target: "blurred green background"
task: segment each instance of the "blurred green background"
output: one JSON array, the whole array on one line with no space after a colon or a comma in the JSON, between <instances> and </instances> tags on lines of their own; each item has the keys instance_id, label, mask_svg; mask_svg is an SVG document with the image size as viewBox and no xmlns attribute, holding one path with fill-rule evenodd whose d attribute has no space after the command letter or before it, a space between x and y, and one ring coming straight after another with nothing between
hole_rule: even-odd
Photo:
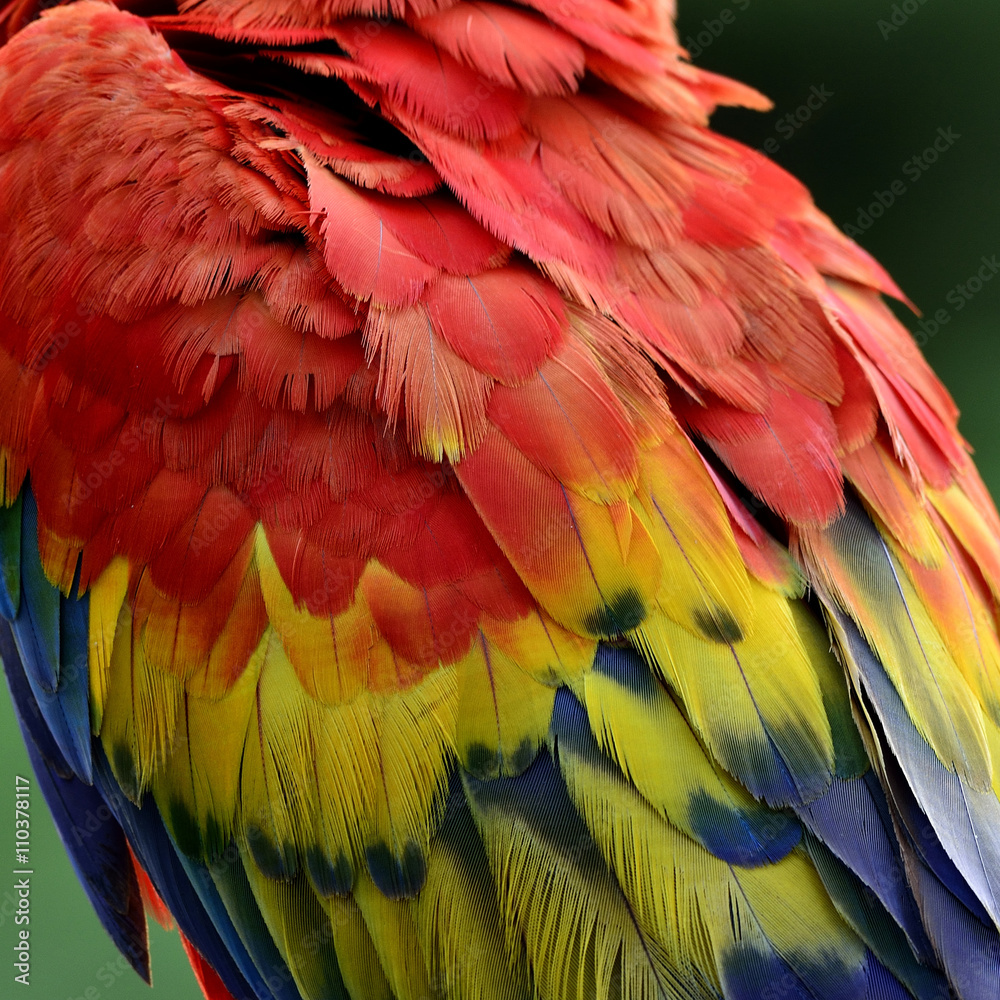
<instances>
[{"instance_id":1,"label":"blurred green background","mask_svg":"<svg viewBox=\"0 0 1000 1000\"><path fill-rule=\"evenodd\" d=\"M698 64L746 81L771 96L777 107L767 115L727 108L717 114L715 126L751 145L774 151L774 158L808 184L820 206L840 225L852 224L860 231L859 242L879 258L927 317L945 309L950 320L924 344L926 354L955 397L963 413L961 428L976 450L979 466L994 495L1000 495L1000 436L995 415L1000 361L1000 279L960 292L986 259L1000 253L1000 86L1000 6L993 0L911 0L895 5L879 0L679 0L681 40L690 43ZM0 994L53 1000L135 1000L149 996L185 1000L200 996L176 935L151 928L155 990L151 993L122 963L92 913L65 857L38 793L33 802L32 984L28 989L9 987L14 927L9 917L0 919ZM13 789L13 775L30 772L6 695L0 697L0 773L4 787ZM896 181L906 189L879 218L860 215ZM922 156L940 135L939 128L954 138L933 164ZM0 905L13 879L0 874ZM915 318L903 320L918 330Z\"/></svg>"}]
</instances>

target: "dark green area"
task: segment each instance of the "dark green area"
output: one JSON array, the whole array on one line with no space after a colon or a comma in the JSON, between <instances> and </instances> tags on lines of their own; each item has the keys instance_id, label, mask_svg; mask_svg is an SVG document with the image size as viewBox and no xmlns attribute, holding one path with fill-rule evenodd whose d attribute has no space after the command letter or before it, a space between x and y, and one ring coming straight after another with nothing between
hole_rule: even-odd
<instances>
[{"instance_id":1,"label":"dark green area","mask_svg":"<svg viewBox=\"0 0 1000 1000\"><path fill-rule=\"evenodd\" d=\"M679 0L682 38L696 35L728 8L734 17L696 59L703 66L736 76L766 92L777 104L770 115L727 109L717 115L717 126L757 147L772 139L780 143L774 158L808 184L820 205L839 224L858 224L859 213L900 180L908 190L858 238L881 261L930 320L939 309L947 310L950 320L926 340L925 352L963 409L962 429L976 449L981 472L995 494L1000 493L1000 441L995 414L1000 360L1000 281L990 282L958 311L948 297L980 269L982 256L1000 255L1000 127L1000 46L1000 9L995 0L927 0L900 29L883 39L877 21L890 17L893 3L878 0ZM199 995L175 934L151 928L154 989L151 993L119 957L90 910L37 792L33 804L32 986L17 995L40 1000L136 1000L147 997L192 1000ZM11 791L15 774L30 774L6 693L0 696L0 783ZM916 181L903 168L935 141L940 127L961 137ZM813 87L831 94L799 129L778 125L814 94ZM0 802L0 842L7 842L13 828L10 808ZM13 925L8 917L0 923L0 949L12 955ZM0 969L0 994L12 993L9 962ZM2 881L8 857L0 871L0 903L11 887Z\"/></svg>"}]
</instances>

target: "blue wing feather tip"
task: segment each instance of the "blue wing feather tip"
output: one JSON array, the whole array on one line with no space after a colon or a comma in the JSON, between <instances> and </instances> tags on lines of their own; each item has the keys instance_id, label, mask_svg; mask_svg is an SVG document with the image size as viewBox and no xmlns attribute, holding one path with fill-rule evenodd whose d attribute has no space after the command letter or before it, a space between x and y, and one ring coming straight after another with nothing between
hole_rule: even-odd
<instances>
[{"instance_id":1,"label":"blue wing feather tip","mask_svg":"<svg viewBox=\"0 0 1000 1000\"><path fill-rule=\"evenodd\" d=\"M135 855L182 932L219 975L227 989L234 996L255 995L269 999L271 993L252 990L242 972L235 950L237 938L223 908L209 915L176 847L173 843L152 800L148 798L139 807L130 802L117 785L109 763L100 744L95 744L95 784L108 807L121 826ZM229 937L221 935L218 924L224 920Z\"/></svg>"},{"instance_id":2,"label":"blue wing feather tip","mask_svg":"<svg viewBox=\"0 0 1000 1000\"><path fill-rule=\"evenodd\" d=\"M0 622L0 654L12 700L33 770L75 872L99 919L118 949L142 978L150 982L150 972L146 926L141 897L124 834L95 788L81 781L67 765L38 705L16 650L8 622Z\"/></svg>"}]
</instances>

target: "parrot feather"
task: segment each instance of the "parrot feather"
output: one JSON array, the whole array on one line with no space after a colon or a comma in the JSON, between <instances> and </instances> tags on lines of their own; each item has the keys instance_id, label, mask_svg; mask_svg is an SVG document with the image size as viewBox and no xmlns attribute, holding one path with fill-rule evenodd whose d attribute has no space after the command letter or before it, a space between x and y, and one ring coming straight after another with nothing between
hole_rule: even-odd
<instances>
[{"instance_id":1,"label":"parrot feather","mask_svg":"<svg viewBox=\"0 0 1000 1000\"><path fill-rule=\"evenodd\" d=\"M991 787L981 789L958 773L945 767L933 749L923 738L884 668L850 620L834 609L830 609L839 643L857 674L862 689L870 700L884 732L888 747L906 776L917 802L930 821L945 850L995 925L1000 923L1000 803Z\"/></svg>"},{"instance_id":2,"label":"parrot feather","mask_svg":"<svg viewBox=\"0 0 1000 1000\"><path fill-rule=\"evenodd\" d=\"M394 994L383 970L360 909L352 897L327 895L322 901L329 915L332 938L342 978L348 995L354 1000L394 1000Z\"/></svg>"},{"instance_id":3,"label":"parrot feather","mask_svg":"<svg viewBox=\"0 0 1000 1000\"><path fill-rule=\"evenodd\" d=\"M746 868L728 864L679 832L670 829L614 771L590 734L572 721L572 709L564 714L557 709L553 727L559 762L570 793L642 925L663 950L682 982L701 978L720 984L726 997L745 997L769 981L783 981L790 996L847 996L856 988L851 985L862 976L863 948L833 909L814 869L794 850L772 865Z\"/></svg>"},{"instance_id":4,"label":"parrot feather","mask_svg":"<svg viewBox=\"0 0 1000 1000\"><path fill-rule=\"evenodd\" d=\"M886 967L919 1000L930 1000L946 988L943 976L918 961L912 949L912 943L891 920L886 919L887 914L866 890L866 886L843 866L816 840L807 836L804 845L839 913ZM930 942L925 940L926 951L921 950L921 958L926 962L929 958Z\"/></svg>"},{"instance_id":5,"label":"parrot feather","mask_svg":"<svg viewBox=\"0 0 1000 1000\"><path fill-rule=\"evenodd\" d=\"M64 759L51 731L40 723L41 717L22 666L7 622L0 622L0 658L32 765L76 872L101 922L120 951L139 975L148 982L150 970L146 924L139 888L125 836L120 826L111 817L92 828L96 817L106 815L107 807L98 791L75 775Z\"/></svg>"},{"instance_id":6,"label":"parrot feather","mask_svg":"<svg viewBox=\"0 0 1000 1000\"><path fill-rule=\"evenodd\" d=\"M251 889L248 876L236 843L231 842L224 857L210 869L192 870L192 861L182 856L181 860L215 922L229 942L236 938L229 946L248 982L254 984L259 996L276 1000L297 1000L298 991L294 978L270 933Z\"/></svg>"},{"instance_id":7,"label":"parrot feather","mask_svg":"<svg viewBox=\"0 0 1000 1000\"><path fill-rule=\"evenodd\" d=\"M21 576L20 556L21 546L22 504L20 492L15 501L8 506L0 505L0 552L2 552L0 580L0 614L10 622L18 615L20 604Z\"/></svg>"},{"instance_id":8,"label":"parrot feather","mask_svg":"<svg viewBox=\"0 0 1000 1000\"><path fill-rule=\"evenodd\" d=\"M599 652L593 669L582 679L582 696L591 728L603 752L613 760L646 801L673 825L721 859L744 866L777 862L797 843L801 832L793 821L756 803L751 796L708 758L678 707L635 652L606 648Z\"/></svg>"},{"instance_id":9,"label":"parrot feather","mask_svg":"<svg viewBox=\"0 0 1000 1000\"><path fill-rule=\"evenodd\" d=\"M119 822L140 865L147 874L182 932L211 964L230 992L238 996L249 989L236 960L195 892L154 805L148 801L143 808L137 807L122 794L105 754L97 752L94 763L94 782L108 808Z\"/></svg>"},{"instance_id":10,"label":"parrot feather","mask_svg":"<svg viewBox=\"0 0 1000 1000\"><path fill-rule=\"evenodd\" d=\"M530 993L523 954L507 955L503 938L503 922L484 850L460 782L453 780L444 819L432 845L425 888L414 904L414 916L431 981L441 984L446 995L468 1000L526 1000Z\"/></svg>"},{"instance_id":11,"label":"parrot feather","mask_svg":"<svg viewBox=\"0 0 1000 1000\"><path fill-rule=\"evenodd\" d=\"M757 610L758 628L746 639L736 630L699 639L662 616L643 628L640 640L669 687L676 693L695 730L715 758L752 793L773 805L809 801L828 788L835 766L832 732L826 713L820 681L787 599L751 582Z\"/></svg>"},{"instance_id":12,"label":"parrot feather","mask_svg":"<svg viewBox=\"0 0 1000 1000\"><path fill-rule=\"evenodd\" d=\"M905 298L886 273L815 208L805 187L762 155L708 129L717 105L770 106L756 91L691 65L677 35L673 0L529 0L165 0L156 4L18 0L0 12L0 650L37 778L96 913L137 971L150 973L141 905L176 928L208 1000L758 1000L780 996L802 1000L987 1000L1000 974L1000 520L957 432L957 409L881 296ZM92 839L75 835L90 813L111 815Z\"/></svg>"}]
</instances>

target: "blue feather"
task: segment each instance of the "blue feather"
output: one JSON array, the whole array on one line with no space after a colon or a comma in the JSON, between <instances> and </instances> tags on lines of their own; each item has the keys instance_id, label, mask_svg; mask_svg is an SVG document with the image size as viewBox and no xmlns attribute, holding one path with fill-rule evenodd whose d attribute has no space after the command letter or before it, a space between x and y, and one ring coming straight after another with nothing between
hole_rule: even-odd
<instances>
[{"instance_id":1,"label":"blue feather","mask_svg":"<svg viewBox=\"0 0 1000 1000\"><path fill-rule=\"evenodd\" d=\"M911 1000L911 994L878 960L869 950L866 956L865 971L866 985L865 1000ZM947 1000L947 985L942 981L937 986L933 994L927 994L927 1000Z\"/></svg>"},{"instance_id":2,"label":"blue feather","mask_svg":"<svg viewBox=\"0 0 1000 1000\"><path fill-rule=\"evenodd\" d=\"M258 911L253 933L248 933L249 928L226 906L215 879L223 880L223 870L233 866L242 869L236 845L231 843L210 871L204 864L187 857L183 852L178 852L179 859L201 901L247 982L259 1000L300 1000L291 974L281 957ZM246 904L257 909L251 895Z\"/></svg>"},{"instance_id":3,"label":"blue feather","mask_svg":"<svg viewBox=\"0 0 1000 1000\"><path fill-rule=\"evenodd\" d=\"M64 597L44 576L37 548L37 511L30 490L23 491L23 515L20 539L21 597L17 615L11 623L11 629L34 700L61 751L61 755L79 778L89 785L92 781L91 746L87 658L88 600L76 598L76 580L70 597Z\"/></svg>"},{"instance_id":4,"label":"blue feather","mask_svg":"<svg viewBox=\"0 0 1000 1000\"><path fill-rule=\"evenodd\" d=\"M939 881L978 919L985 923L990 923L990 916L945 850L926 815L922 812L897 763L890 755L884 763L894 810L901 827L900 835L915 852L922 862L932 870Z\"/></svg>"},{"instance_id":5,"label":"blue feather","mask_svg":"<svg viewBox=\"0 0 1000 1000\"><path fill-rule=\"evenodd\" d=\"M51 694L57 690L60 659L60 633L59 629L60 593L45 577L39 554L37 526L37 508L29 488L22 492L22 520L20 540L21 604L13 625L14 634L26 673L33 687Z\"/></svg>"},{"instance_id":6,"label":"blue feather","mask_svg":"<svg viewBox=\"0 0 1000 1000\"><path fill-rule=\"evenodd\" d=\"M123 831L94 787L78 780L66 764L39 711L19 660L8 623L3 620L0 624L0 655L26 747L39 784L76 873L98 917L117 947L140 976L148 982L150 974L146 923L140 891Z\"/></svg>"},{"instance_id":7,"label":"blue feather","mask_svg":"<svg viewBox=\"0 0 1000 1000\"><path fill-rule=\"evenodd\" d=\"M863 777L844 780L836 777L825 795L795 810L811 832L821 841L875 894L906 934L918 954L927 955L930 947L914 900L907 886L903 865L883 792L873 772L869 770Z\"/></svg>"},{"instance_id":8,"label":"blue feather","mask_svg":"<svg viewBox=\"0 0 1000 1000\"><path fill-rule=\"evenodd\" d=\"M942 996L948 997L957 995L962 1000L996 1000L999 991L997 971L1000 967L1000 937L994 927L982 923L971 914L919 859L914 858L908 868L915 895L921 907L928 933L953 988Z\"/></svg>"},{"instance_id":9,"label":"blue feather","mask_svg":"<svg viewBox=\"0 0 1000 1000\"><path fill-rule=\"evenodd\" d=\"M927 817L947 855L995 924L1000 921L1000 802L991 788L976 789L963 782L955 772L945 768L933 750L919 734L886 672L851 620L836 608L828 608L842 647L856 668L864 690L882 730L886 742L905 778L904 784L910 788L918 806Z\"/></svg>"},{"instance_id":10,"label":"blue feather","mask_svg":"<svg viewBox=\"0 0 1000 1000\"><path fill-rule=\"evenodd\" d=\"M894 922L876 895L827 848L808 833L804 839L804 846L836 908L867 945L874 957L920 1000L939 1000L946 993L947 985L937 969L938 963L918 917L919 932L926 949L917 958L901 928ZM897 873L897 878L906 879L902 867Z\"/></svg>"},{"instance_id":11,"label":"blue feather","mask_svg":"<svg viewBox=\"0 0 1000 1000\"><path fill-rule=\"evenodd\" d=\"M94 764L95 783L108 806L120 823L137 858L172 915L181 931L217 972L229 992L235 997L251 996L250 987L191 884L174 846L151 799L147 798L141 808L132 804L118 787L103 749L95 743Z\"/></svg>"}]
</instances>

